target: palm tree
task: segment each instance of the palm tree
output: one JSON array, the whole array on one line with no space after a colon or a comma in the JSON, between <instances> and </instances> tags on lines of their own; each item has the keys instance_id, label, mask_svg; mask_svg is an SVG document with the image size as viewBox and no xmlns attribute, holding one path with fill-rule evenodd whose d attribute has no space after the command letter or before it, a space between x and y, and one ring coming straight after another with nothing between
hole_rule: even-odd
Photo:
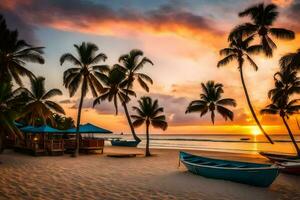
<instances>
[{"instance_id":1,"label":"palm tree","mask_svg":"<svg viewBox=\"0 0 300 200\"><path fill-rule=\"evenodd\" d=\"M256 5L252 6L239 13L240 17L250 16L252 23L250 22L244 23L235 27L229 36L229 40L232 40L236 34L242 33L244 36L257 35L259 36L261 45L263 46L263 50L266 56L271 57L273 54L273 49L275 49L276 45L270 36L281 39L285 39L290 40L295 38L295 34L293 31L282 28L274 28L272 27L274 23L278 17L278 8L275 4L271 4L265 5L263 3Z\"/></svg>"},{"instance_id":2,"label":"palm tree","mask_svg":"<svg viewBox=\"0 0 300 200\"><path fill-rule=\"evenodd\" d=\"M244 91L247 101L249 107L252 115L256 123L260 129L263 134L265 135L269 142L273 144L273 142L271 139L264 130L259 121L256 115L252 105L250 99L246 86L244 79L243 70L243 68L245 60L249 62L249 63L254 69L256 71L258 70L258 66L256 64L249 55L252 54L257 53L261 51L262 47L261 45L256 45L250 46L250 42L253 41L254 37L253 35L245 39L244 40L240 34L235 36L230 43L229 47L224 49L220 50L220 54L221 56L225 56L225 58L224 58L218 62L217 67L225 66L226 65L235 60L238 62L238 70L239 70L242 83Z\"/></svg>"},{"instance_id":3,"label":"palm tree","mask_svg":"<svg viewBox=\"0 0 300 200\"><path fill-rule=\"evenodd\" d=\"M300 151L298 146L291 131L285 118L289 119L289 116L295 114L299 113L300 108L300 104L297 104L300 99L291 100L289 101L290 96L300 93L300 80L297 76L297 72L288 68L282 70L274 74L275 87L268 92L268 97L272 100L272 104L268 105L265 109L261 110L261 114L279 114L283 121L287 129L292 141L299 156L300 156Z\"/></svg>"},{"instance_id":4,"label":"palm tree","mask_svg":"<svg viewBox=\"0 0 300 200\"><path fill-rule=\"evenodd\" d=\"M227 122L227 119L233 120L234 116L233 112L231 111L227 108L224 106L231 106L235 107L236 106L236 102L235 100L230 98L226 98L222 99L222 94L224 93L223 86L223 85L219 83L215 83L214 81L209 81L205 84L201 83L203 93L200 94L200 100L195 100L191 102L187 108L186 113L199 112L200 112L200 118L208 112L211 112L211 118L213 125L215 121L215 114L216 110Z\"/></svg>"},{"instance_id":5,"label":"palm tree","mask_svg":"<svg viewBox=\"0 0 300 200\"><path fill-rule=\"evenodd\" d=\"M0 74L0 83L6 82L10 82L13 78L21 87L22 85L22 81L20 76L27 75L30 79L34 77L33 73L26 69L25 66L26 62L29 62L43 64L44 60L42 56L43 52L43 47L34 47L28 44L23 40L18 40L18 31L11 31L7 29L6 24L4 19L0 14Z\"/></svg>"},{"instance_id":6,"label":"palm tree","mask_svg":"<svg viewBox=\"0 0 300 200\"><path fill-rule=\"evenodd\" d=\"M163 111L163 108L158 106L158 100L154 100L154 101L149 97L142 97L140 98L142 99L138 100L139 107L134 106L132 109L136 111L136 115L131 115L131 117L134 121L133 120L133 125L134 127L138 127L145 123L146 125L146 139L147 137L145 156L151 156L149 148L149 128L151 124L154 128L159 128L163 130L166 130L168 125L166 121L166 119L165 115L162 115Z\"/></svg>"},{"instance_id":7,"label":"palm tree","mask_svg":"<svg viewBox=\"0 0 300 200\"><path fill-rule=\"evenodd\" d=\"M23 103L19 97L18 92L14 91L12 91L12 84L10 83L5 83L5 82L0 84L0 154L3 149L3 141L6 135L11 135L21 138L24 136L22 134L16 126L14 122L14 121L18 116L18 107L22 106L24 104Z\"/></svg>"},{"instance_id":8,"label":"palm tree","mask_svg":"<svg viewBox=\"0 0 300 200\"><path fill-rule=\"evenodd\" d=\"M125 111L126 103L130 101L130 97L128 96L136 96L135 92L129 89L127 89L126 82L126 78L125 74L121 71L120 71L118 67L113 67L110 71L106 79L102 79L105 85L103 89L103 91L101 95L95 99L93 105L99 104L102 102L100 101L108 100L109 102L113 101L115 109L116 115L118 115L118 100L123 106Z\"/></svg>"},{"instance_id":9,"label":"palm tree","mask_svg":"<svg viewBox=\"0 0 300 200\"><path fill-rule=\"evenodd\" d=\"M104 53L95 54L98 48L95 44L91 43L86 43L84 42L80 45L74 45L78 55L78 58L70 53L67 53L61 56L60 61L61 66L65 61L68 61L74 65L75 67L67 69L64 73L64 85L69 91L70 97L74 96L81 84L81 92L79 105L78 109L76 129L76 149L73 155L75 158L79 153L79 127L80 123L82 106L84 98L88 91L89 87L94 97L98 96L98 93L101 93L103 89L101 82L107 75L103 74L109 70L108 66L104 65L95 65L100 61L105 61L107 57Z\"/></svg>"},{"instance_id":10,"label":"palm tree","mask_svg":"<svg viewBox=\"0 0 300 200\"><path fill-rule=\"evenodd\" d=\"M277 101L281 99L282 98L284 99L294 94L299 94L300 92L300 78L298 77L297 76L297 72L288 68L281 70L281 71L274 74L275 88L271 89L268 93L268 97L273 101Z\"/></svg>"},{"instance_id":11,"label":"palm tree","mask_svg":"<svg viewBox=\"0 0 300 200\"><path fill-rule=\"evenodd\" d=\"M288 119L290 115L297 114L299 114L300 109L300 105L298 103L300 100L300 99L296 99L288 101L288 99L285 99L287 100L274 101L270 104L264 109L261 110L261 114L273 114L271 115L279 114L279 115L282 119L285 126L292 141L298 155L299 157L300 155L300 150L295 139L291 130L286 120L286 118Z\"/></svg>"},{"instance_id":12,"label":"palm tree","mask_svg":"<svg viewBox=\"0 0 300 200\"><path fill-rule=\"evenodd\" d=\"M23 119L28 122L26 123L32 125L37 125L37 120L39 120L41 124L46 124L47 119L49 119L54 122L52 117L53 111L58 113L65 114L64 109L58 104L53 101L49 100L51 98L58 95L62 95L62 92L58 89L51 89L47 91L45 89L45 78L43 77L36 77L38 78L31 79L31 88L29 91L27 88L21 87L16 90L18 92L26 94L27 98L27 101L23 110Z\"/></svg>"},{"instance_id":13,"label":"palm tree","mask_svg":"<svg viewBox=\"0 0 300 200\"><path fill-rule=\"evenodd\" d=\"M282 69L291 68L289 69L296 70L300 70L300 49L299 49L294 53L289 53L285 55L282 57L281 58L279 62L280 62L280 65Z\"/></svg>"},{"instance_id":14,"label":"palm tree","mask_svg":"<svg viewBox=\"0 0 300 200\"><path fill-rule=\"evenodd\" d=\"M149 64L153 65L152 61L146 57L141 57L145 54L140 50L133 49L128 53L130 54L126 54L119 57L119 62L122 64L116 64L115 66L117 67L126 74L126 81L125 81L127 89L132 89L135 80L137 80L139 84L142 88L148 92L149 92L149 88L147 84L148 83L153 84L153 82L151 78L147 75L139 72L144 66L145 64ZM127 119L129 125L133 136L136 141L141 141L139 137L136 134L133 126L131 120L126 103L122 102L126 105L123 105Z\"/></svg>"},{"instance_id":15,"label":"palm tree","mask_svg":"<svg viewBox=\"0 0 300 200\"><path fill-rule=\"evenodd\" d=\"M57 113L54 113L52 116L54 120L56 125L55 127L60 130L66 130L72 128L74 128L75 127L73 118L69 117L66 117L61 115Z\"/></svg>"}]
</instances>

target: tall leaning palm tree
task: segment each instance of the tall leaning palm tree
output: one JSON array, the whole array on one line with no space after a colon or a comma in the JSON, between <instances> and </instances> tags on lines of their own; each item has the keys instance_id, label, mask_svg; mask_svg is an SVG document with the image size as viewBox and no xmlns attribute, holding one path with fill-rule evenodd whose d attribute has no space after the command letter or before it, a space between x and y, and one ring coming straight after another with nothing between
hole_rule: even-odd
<instances>
[{"instance_id":1,"label":"tall leaning palm tree","mask_svg":"<svg viewBox=\"0 0 300 200\"><path fill-rule=\"evenodd\" d=\"M280 65L281 69L286 69L288 68L292 70L300 70L300 49L296 50L298 51L292 53L288 53L282 57L281 58L279 62L280 62Z\"/></svg>"},{"instance_id":2,"label":"tall leaning palm tree","mask_svg":"<svg viewBox=\"0 0 300 200\"><path fill-rule=\"evenodd\" d=\"M135 50L132 50L127 54L120 56L119 59L120 64L116 64L115 66L117 67L126 74L126 79L125 81L127 90L132 89L134 82L137 81L142 88L148 92L149 92L149 87L147 83L153 84L152 80L149 76L145 74L140 72L140 71L146 64L150 64L153 65L153 62L149 59L147 57L143 57L144 53L140 50L133 49ZM125 105L123 105L128 122L129 125L133 136L136 141L141 141L139 137L136 135L130 116L127 106L125 102L122 103Z\"/></svg>"},{"instance_id":3,"label":"tall leaning palm tree","mask_svg":"<svg viewBox=\"0 0 300 200\"><path fill-rule=\"evenodd\" d=\"M222 98L222 94L224 93L223 86L223 85L219 83L215 83L214 81L209 81L205 84L201 83L203 93L200 94L200 100L195 100L191 102L187 108L186 113L199 112L201 117L205 115L206 113L211 112L211 118L213 125L215 121L215 112L218 112L225 120L229 119L232 121L234 117L234 113L232 111L225 107L226 106L231 106L235 107L236 103L234 99L228 98Z\"/></svg>"},{"instance_id":4,"label":"tall leaning palm tree","mask_svg":"<svg viewBox=\"0 0 300 200\"><path fill-rule=\"evenodd\" d=\"M300 105L299 103L300 99L296 99L288 101L286 98L285 100L277 101L273 102L267 106L266 107L266 108L261 110L262 115L263 114L266 114L279 115L282 119L285 126L291 139L296 150L298 156L300 157L300 151L299 147L287 122L286 119L290 118L288 117L294 114L299 114L300 109Z\"/></svg>"},{"instance_id":5,"label":"tall leaning palm tree","mask_svg":"<svg viewBox=\"0 0 300 200\"><path fill-rule=\"evenodd\" d=\"M297 71L286 68L274 74L275 88L271 89L268 93L269 99L273 102L265 108L261 110L261 114L279 114L283 121L288 131L290 137L292 141L299 156L300 156L300 151L298 146L295 140L292 132L286 120L290 116L294 114L298 114L300 110L300 104L298 103L300 99L289 100L291 99L289 98L295 94L300 94L300 79L297 75Z\"/></svg>"},{"instance_id":6,"label":"tall leaning palm tree","mask_svg":"<svg viewBox=\"0 0 300 200\"><path fill-rule=\"evenodd\" d=\"M109 102L113 101L114 106L116 115L118 115L118 102L120 102L123 106L125 111L126 103L130 101L130 96L136 96L135 92L129 89L127 89L126 82L126 78L125 74L121 71L120 71L118 67L113 67L109 72L107 78L103 79L104 85L103 91L100 96L97 97L94 101L93 105L99 104L103 101L108 100Z\"/></svg>"},{"instance_id":7,"label":"tall leaning palm tree","mask_svg":"<svg viewBox=\"0 0 300 200\"><path fill-rule=\"evenodd\" d=\"M241 33L245 36L258 35L260 39L263 50L266 56L270 57L273 55L273 51L276 47L276 45L270 36L281 39L285 39L290 40L295 38L295 33L290 30L282 28L276 28L272 27L279 15L278 8L275 4L270 4L266 5L262 3L250 7L239 13L239 16L242 17L249 16L252 22L244 23L235 27L231 33L229 37L230 41L234 38L236 34L241 34Z\"/></svg>"},{"instance_id":8,"label":"tall leaning palm tree","mask_svg":"<svg viewBox=\"0 0 300 200\"><path fill-rule=\"evenodd\" d=\"M159 128L163 130L166 130L168 125L166 119L165 115L161 114L164 112L163 108L158 106L158 100L154 100L154 101L149 97L141 97L141 98L142 99L138 100L139 107L134 106L132 109L136 111L136 115L131 115L131 117L134 121L133 122L134 127L138 127L144 124L145 122L146 126L146 147L145 156L151 156L150 150L149 147L149 129L151 124L154 128Z\"/></svg>"},{"instance_id":9,"label":"tall leaning palm tree","mask_svg":"<svg viewBox=\"0 0 300 200\"><path fill-rule=\"evenodd\" d=\"M78 110L76 128L76 149L73 155L75 158L79 153L79 127L80 123L82 106L84 98L90 88L93 96L96 97L102 92L103 88L101 81L106 77L105 73L110 69L107 65L97 65L98 62L106 60L106 55L102 53L96 54L98 48L95 44L91 43L83 43L79 45L74 45L77 53L77 57L71 54L72 53L67 53L61 56L60 61L61 66L65 61L72 63L74 67L67 69L64 73L64 85L69 91L70 97L74 96L79 87L81 87L81 92L79 105Z\"/></svg>"},{"instance_id":10,"label":"tall leaning palm tree","mask_svg":"<svg viewBox=\"0 0 300 200\"><path fill-rule=\"evenodd\" d=\"M238 70L239 70L242 83L247 102L252 115L256 123L263 134L265 135L269 142L273 144L273 142L266 132L264 130L258 119L251 103L250 99L244 79L243 69L245 61L249 61L248 62L254 69L256 71L258 70L258 66L256 64L250 56L250 54L254 54L259 52L263 49L261 45L250 45L250 42L253 41L254 37L253 35L245 39L244 40L241 34L239 34L234 37L230 43L229 47L224 49L220 50L220 55L225 57L218 62L217 67L225 66L226 65L235 60L238 64Z\"/></svg>"},{"instance_id":11,"label":"tall leaning palm tree","mask_svg":"<svg viewBox=\"0 0 300 200\"><path fill-rule=\"evenodd\" d=\"M38 124L36 123L46 124L47 119L53 120L52 118L53 112L62 113L60 114L65 114L64 110L60 105L55 102L49 99L58 95L62 95L62 92L58 89L51 89L47 91L45 89L45 78L43 77L36 77L38 78L31 79L31 88L30 90L26 88L22 87L18 89L17 88L17 92L26 94L27 98L27 102L25 104L22 118L27 122L27 124L33 125L33 126ZM42 120L38 123L37 120Z\"/></svg>"},{"instance_id":12,"label":"tall leaning palm tree","mask_svg":"<svg viewBox=\"0 0 300 200\"><path fill-rule=\"evenodd\" d=\"M18 31L11 31L7 29L6 24L4 19L0 14L0 74L0 83L6 82L10 82L13 78L18 85L22 86L21 76L25 75L30 78L34 77L33 73L28 70L25 66L27 62L43 64L44 60L42 56L43 52L43 47L34 47L26 43L25 41L18 38Z\"/></svg>"}]
</instances>

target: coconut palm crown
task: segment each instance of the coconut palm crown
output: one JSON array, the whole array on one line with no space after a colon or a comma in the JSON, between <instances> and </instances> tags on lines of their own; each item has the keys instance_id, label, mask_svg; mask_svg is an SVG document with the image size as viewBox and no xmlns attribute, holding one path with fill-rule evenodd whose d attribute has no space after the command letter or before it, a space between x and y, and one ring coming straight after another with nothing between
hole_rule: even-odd
<instances>
[{"instance_id":1,"label":"coconut palm crown","mask_svg":"<svg viewBox=\"0 0 300 200\"><path fill-rule=\"evenodd\" d=\"M281 69L286 69L288 68L292 70L300 70L300 49L296 50L298 51L292 53L288 53L282 57L281 58L279 62L280 64Z\"/></svg>"},{"instance_id":2,"label":"coconut palm crown","mask_svg":"<svg viewBox=\"0 0 300 200\"><path fill-rule=\"evenodd\" d=\"M270 4L266 5L262 3L255 5L250 7L239 13L239 17L243 17L250 16L251 22L244 23L235 27L230 34L229 39L230 41L234 38L236 34L242 34L243 36L258 35L260 39L260 42L263 47L263 50L266 56L271 57L273 54L273 50L277 47L273 40L272 40L271 36L276 38L290 40L295 38L295 33L290 30L282 28L276 28L272 27L279 15L278 8L275 4Z\"/></svg>"},{"instance_id":3,"label":"coconut palm crown","mask_svg":"<svg viewBox=\"0 0 300 200\"><path fill-rule=\"evenodd\" d=\"M35 63L44 64L44 58L42 57L43 51L43 47L34 47L28 44L24 40L20 40L17 31L12 31L8 30L4 19L0 14L0 81L1 83L5 82L9 82L13 80L22 87L22 83L21 76L25 75L30 78L34 77L33 73L25 67L27 62Z\"/></svg>"},{"instance_id":4,"label":"coconut palm crown","mask_svg":"<svg viewBox=\"0 0 300 200\"><path fill-rule=\"evenodd\" d=\"M58 95L62 95L62 94L61 90L57 89L51 89L47 91L45 89L45 78L43 77L36 77L38 78L31 79L31 89L29 90L26 88L22 87L16 90L21 93L25 93L27 96L27 100L24 109L23 114L23 118L27 123L28 124L33 125L37 125L37 120L41 120L41 124L46 124L47 119L48 119L52 120L52 116L53 112L62 113L60 114L65 114L64 110L60 105L53 101L49 100L49 99Z\"/></svg>"},{"instance_id":5,"label":"coconut palm crown","mask_svg":"<svg viewBox=\"0 0 300 200\"><path fill-rule=\"evenodd\" d=\"M214 81L209 81L205 84L201 83L203 93L200 94L200 98L201 99L192 101L187 108L186 113L199 112L200 112L200 118L209 112L211 113L211 120L214 125L215 121L215 116L216 112L220 114L225 120L225 121L229 119L232 121L234 117L234 113L225 106L231 106L235 107L236 103L234 99L228 98L222 98L222 94L224 93L223 86L223 85L219 83L215 83Z\"/></svg>"},{"instance_id":6,"label":"coconut palm crown","mask_svg":"<svg viewBox=\"0 0 300 200\"><path fill-rule=\"evenodd\" d=\"M126 82L126 78L125 74L121 71L120 71L118 67L113 67L109 72L107 78L103 79L104 85L103 91L101 95L96 98L95 99L93 105L99 104L103 101L108 100L109 102L113 101L114 106L116 115L118 115L118 107L119 101L123 106L125 110L126 103L130 101L130 96L136 96L135 92L129 89L127 89Z\"/></svg>"}]
</instances>

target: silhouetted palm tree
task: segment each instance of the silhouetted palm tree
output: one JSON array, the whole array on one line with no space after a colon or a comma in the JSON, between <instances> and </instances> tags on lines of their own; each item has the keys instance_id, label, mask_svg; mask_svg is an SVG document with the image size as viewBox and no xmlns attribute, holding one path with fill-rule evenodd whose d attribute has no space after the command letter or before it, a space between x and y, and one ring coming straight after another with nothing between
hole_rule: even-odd
<instances>
[{"instance_id":1,"label":"silhouetted palm tree","mask_svg":"<svg viewBox=\"0 0 300 200\"><path fill-rule=\"evenodd\" d=\"M278 16L277 6L275 4L271 4L265 5L263 3L256 5L252 6L239 13L240 17L250 16L252 23L248 22L240 25L234 28L229 37L231 41L235 36L235 34L239 34L241 33L246 36L255 35L259 35L261 42L265 55L270 57L273 55L273 51L276 47L276 45L273 41L270 36L272 36L281 39L286 39L290 40L295 38L295 35L293 31L282 28L274 28L272 27Z\"/></svg>"},{"instance_id":2,"label":"silhouetted palm tree","mask_svg":"<svg viewBox=\"0 0 300 200\"><path fill-rule=\"evenodd\" d=\"M147 82L151 84L153 84L153 82L151 78L147 75L139 72L144 66L145 64L149 64L153 65L152 61L146 57L142 57L144 53L140 50L138 50L134 49L129 52L129 54L127 54L120 56L119 61L122 64L116 64L115 66L120 68L120 70L124 72L126 75L126 89L132 89L134 82L137 80L139 84L142 88L148 92L149 92L149 88L147 84ZM131 120L130 115L128 111L127 106L125 102L122 103L125 103L124 108L127 119L133 136L136 141L141 141L136 134L133 126Z\"/></svg>"},{"instance_id":3,"label":"silhouetted palm tree","mask_svg":"<svg viewBox=\"0 0 300 200\"><path fill-rule=\"evenodd\" d=\"M53 120L55 121L55 125L57 125L54 127L60 130L66 130L72 128L76 127L75 126L73 118L69 117L66 117L61 115L57 113L54 113L52 116Z\"/></svg>"},{"instance_id":4,"label":"silhouetted palm tree","mask_svg":"<svg viewBox=\"0 0 300 200\"><path fill-rule=\"evenodd\" d=\"M67 53L61 56L60 61L61 65L66 61L70 62L76 67L67 69L64 73L64 85L69 91L70 97L74 96L81 84L81 92L79 105L78 110L76 129L76 149L73 156L77 156L79 152L79 127L80 123L82 106L84 98L88 92L88 88L90 88L94 97L98 96L98 93L102 93L103 87L100 81L107 76L104 73L108 71L109 69L107 65L95 65L100 61L105 61L107 57L104 53L95 54L98 48L95 44L91 43L86 43L84 42L80 45L74 45L77 52L78 58L70 53Z\"/></svg>"},{"instance_id":5,"label":"silhouetted palm tree","mask_svg":"<svg viewBox=\"0 0 300 200\"><path fill-rule=\"evenodd\" d=\"M280 61L280 65L282 69L284 69L288 68L294 70L300 70L300 49L299 49L294 53L289 53L285 55L282 57L281 57Z\"/></svg>"},{"instance_id":6,"label":"silhouetted palm tree","mask_svg":"<svg viewBox=\"0 0 300 200\"><path fill-rule=\"evenodd\" d=\"M233 120L234 116L233 112L224 106L236 106L236 104L235 100L230 98L226 98L222 99L222 94L224 93L223 89L223 85L219 83L215 83L214 81L209 81L205 84L201 83L203 93L200 94L200 100L195 100L191 102L187 108L186 113L199 112L201 117L206 114L206 113L211 112L211 118L213 125L215 121L215 112L218 112L227 122L227 119Z\"/></svg>"},{"instance_id":7,"label":"silhouetted palm tree","mask_svg":"<svg viewBox=\"0 0 300 200\"><path fill-rule=\"evenodd\" d=\"M118 112L118 100L123 106L125 110L126 104L126 103L130 101L130 97L128 96L136 96L135 92L129 89L127 89L126 82L126 78L125 74L121 71L120 71L118 67L113 67L110 71L107 77L108 78L103 79L104 85L105 83L102 94L94 100L94 106L101 103L101 101L108 100L109 102L113 101L116 113L117 116Z\"/></svg>"},{"instance_id":8,"label":"silhouetted palm tree","mask_svg":"<svg viewBox=\"0 0 300 200\"><path fill-rule=\"evenodd\" d=\"M236 37L234 37L230 43L229 47L224 49L220 50L220 55L225 56L225 58L224 58L218 62L217 66L219 67L224 66L235 60L236 61L238 62L238 70L239 70L242 83L245 94L249 108L254 119L261 131L266 137L269 141L269 142L273 144L273 142L271 139L264 130L259 121L252 106L248 92L246 86L244 79L243 70L243 68L245 60L249 62L249 63L254 69L256 71L258 70L258 66L256 64L249 55L259 52L262 48L263 47L260 45L256 45L250 46L250 42L253 41L254 37L255 36L251 36L243 40L241 35L236 35Z\"/></svg>"},{"instance_id":9,"label":"silhouetted palm tree","mask_svg":"<svg viewBox=\"0 0 300 200\"><path fill-rule=\"evenodd\" d=\"M6 135L11 135L21 138L24 136L22 134L16 126L14 122L14 120L18 117L19 113L18 112L18 107L22 106L24 104L23 103L19 97L19 93L15 91L12 91L12 84L10 83L4 82L0 84L0 137L0 153L2 152L3 148L3 141Z\"/></svg>"},{"instance_id":10,"label":"silhouetted palm tree","mask_svg":"<svg viewBox=\"0 0 300 200\"><path fill-rule=\"evenodd\" d=\"M38 78L31 79L31 89L29 90L26 88L21 87L15 91L22 93L21 92L26 94L28 99L23 110L23 119L28 123L26 124L34 125L32 126L37 125L37 120L42 120L38 123L45 124L47 119L53 120L52 116L53 112L57 112L63 114L65 114L64 109L58 104L53 101L49 100L51 98L58 95L62 95L62 92L58 89L51 89L47 91L45 89L45 78L43 77L36 77Z\"/></svg>"},{"instance_id":11,"label":"silhouetted palm tree","mask_svg":"<svg viewBox=\"0 0 300 200\"><path fill-rule=\"evenodd\" d=\"M290 115L299 113L300 109L300 105L298 103L299 99L289 101L289 99L292 95L300 93L300 80L297 76L297 71L287 68L280 71L274 74L275 88L271 89L268 93L268 97L272 100L272 104L268 105L266 108L261 111L261 113L266 114L279 114L283 121L286 127L299 156L300 156L300 151L298 146L291 131L285 118L289 119L288 118Z\"/></svg>"},{"instance_id":12,"label":"silhouetted palm tree","mask_svg":"<svg viewBox=\"0 0 300 200\"><path fill-rule=\"evenodd\" d=\"M274 114L272 115L278 114L282 118L283 122L287 129L290 137L294 145L297 152L298 156L300 156L300 150L295 139L291 130L287 123L286 118L288 119L290 115L297 114L299 114L300 109L300 105L298 103L300 100L300 99L296 99L288 101L286 98L285 100L275 101L277 102L272 101L274 102L265 107L267 108L261 110L261 113L264 114Z\"/></svg>"},{"instance_id":13,"label":"silhouetted palm tree","mask_svg":"<svg viewBox=\"0 0 300 200\"><path fill-rule=\"evenodd\" d=\"M20 76L27 75L30 79L34 77L33 73L26 69L25 66L26 62L29 62L43 64L44 60L42 56L43 52L43 47L33 47L25 42L24 40L19 40L17 31L11 31L7 29L6 24L4 18L0 15L0 83L6 82L10 82L13 78L17 84L22 85L22 81Z\"/></svg>"},{"instance_id":14,"label":"silhouetted palm tree","mask_svg":"<svg viewBox=\"0 0 300 200\"><path fill-rule=\"evenodd\" d=\"M131 117L134 121L133 120L133 125L134 127L138 127L144 124L145 122L146 126L146 139L147 139L146 143L146 147L145 156L151 156L149 148L149 128L151 124L154 128L159 128L163 130L166 130L168 125L166 121L166 119L165 115L162 115L163 111L163 108L158 106L158 101L156 100L153 101L150 97L141 97L141 99L137 101L139 105L137 108L135 105L132 109L136 111L136 115L131 115Z\"/></svg>"},{"instance_id":15,"label":"silhouetted palm tree","mask_svg":"<svg viewBox=\"0 0 300 200\"><path fill-rule=\"evenodd\" d=\"M290 96L294 94L299 94L300 92L300 79L298 76L297 78L297 73L295 70L285 69L274 74L275 88L271 89L268 93L268 97L273 101L277 101L281 99L281 98L285 99Z\"/></svg>"}]
</instances>

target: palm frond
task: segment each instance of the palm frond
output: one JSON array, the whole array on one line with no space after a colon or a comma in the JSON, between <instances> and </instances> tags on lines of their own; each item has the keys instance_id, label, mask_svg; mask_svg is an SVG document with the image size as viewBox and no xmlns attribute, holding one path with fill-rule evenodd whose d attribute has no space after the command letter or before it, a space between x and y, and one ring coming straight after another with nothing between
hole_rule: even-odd
<instances>
[{"instance_id":1,"label":"palm frond","mask_svg":"<svg viewBox=\"0 0 300 200\"><path fill-rule=\"evenodd\" d=\"M282 39L291 40L295 38L295 33L293 31L282 28L270 28L269 30L270 34L276 37L277 38Z\"/></svg>"},{"instance_id":2,"label":"palm frond","mask_svg":"<svg viewBox=\"0 0 300 200\"><path fill-rule=\"evenodd\" d=\"M61 95L63 94L61 90L57 89L52 89L50 90L43 95L42 98L43 99L45 100L50 98L54 96Z\"/></svg>"},{"instance_id":3,"label":"palm frond","mask_svg":"<svg viewBox=\"0 0 300 200\"><path fill-rule=\"evenodd\" d=\"M225 66L226 65L235 59L237 59L237 56L235 54L231 54L222 59L218 62L217 67Z\"/></svg>"}]
</instances>

